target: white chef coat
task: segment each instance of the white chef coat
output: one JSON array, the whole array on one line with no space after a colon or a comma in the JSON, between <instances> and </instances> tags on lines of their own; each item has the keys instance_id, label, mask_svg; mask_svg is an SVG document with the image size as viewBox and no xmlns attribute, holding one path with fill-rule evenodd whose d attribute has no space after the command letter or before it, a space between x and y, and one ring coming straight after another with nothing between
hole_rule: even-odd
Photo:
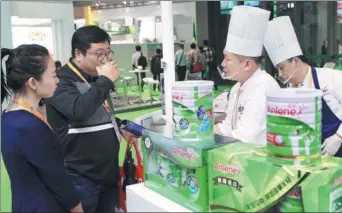
<instances>
[{"instance_id":1,"label":"white chef coat","mask_svg":"<svg viewBox=\"0 0 342 213\"><path fill-rule=\"evenodd\" d=\"M268 90L281 89L274 78L265 71L258 69L241 87L240 83L235 84L231 91L225 120L218 124L218 126L223 136L233 137L244 142L255 144L266 145L266 118L267 110L266 93Z\"/></svg>"},{"instance_id":2,"label":"white chef coat","mask_svg":"<svg viewBox=\"0 0 342 213\"><path fill-rule=\"evenodd\" d=\"M135 65L133 66L138 67L138 61L141 56L141 52L137 51L134 53L133 52L132 59L132 65Z\"/></svg>"},{"instance_id":3,"label":"white chef coat","mask_svg":"<svg viewBox=\"0 0 342 213\"><path fill-rule=\"evenodd\" d=\"M328 68L316 68L318 81L321 89L323 93L323 98L333 113L342 121L342 72L340 71ZM311 67L310 66L305 79L299 87L302 88L315 88L312 77ZM342 125L340 125L337 134L342 135Z\"/></svg>"}]
</instances>

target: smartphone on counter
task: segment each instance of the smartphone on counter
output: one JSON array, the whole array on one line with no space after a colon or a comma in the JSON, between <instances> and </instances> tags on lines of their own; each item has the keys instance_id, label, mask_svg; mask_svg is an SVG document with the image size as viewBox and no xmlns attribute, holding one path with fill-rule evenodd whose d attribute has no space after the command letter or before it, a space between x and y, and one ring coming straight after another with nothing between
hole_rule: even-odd
<instances>
[{"instance_id":1,"label":"smartphone on counter","mask_svg":"<svg viewBox=\"0 0 342 213\"><path fill-rule=\"evenodd\" d=\"M117 123L120 129L124 130L138 137L140 137L142 136L143 126L140 125L128 120L122 120L118 118L116 118Z\"/></svg>"}]
</instances>

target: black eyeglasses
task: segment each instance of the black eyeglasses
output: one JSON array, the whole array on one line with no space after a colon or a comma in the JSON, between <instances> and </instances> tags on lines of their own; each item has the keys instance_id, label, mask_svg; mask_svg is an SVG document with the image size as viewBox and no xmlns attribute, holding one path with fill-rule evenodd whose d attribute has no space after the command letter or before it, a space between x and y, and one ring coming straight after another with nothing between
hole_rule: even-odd
<instances>
[{"instance_id":1,"label":"black eyeglasses","mask_svg":"<svg viewBox=\"0 0 342 213\"><path fill-rule=\"evenodd\" d=\"M102 61L106 58L108 59L106 60L111 60L113 59L114 51L111 50L107 53L96 53L86 52L89 54L97 56L97 60Z\"/></svg>"}]
</instances>

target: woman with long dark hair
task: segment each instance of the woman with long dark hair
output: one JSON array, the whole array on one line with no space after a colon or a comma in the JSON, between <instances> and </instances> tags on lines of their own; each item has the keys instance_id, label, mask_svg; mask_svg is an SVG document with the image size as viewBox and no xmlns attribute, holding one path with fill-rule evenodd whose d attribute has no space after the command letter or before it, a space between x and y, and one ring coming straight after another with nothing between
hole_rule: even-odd
<instances>
[{"instance_id":1,"label":"woman with long dark hair","mask_svg":"<svg viewBox=\"0 0 342 213\"><path fill-rule=\"evenodd\" d=\"M45 118L38 109L41 98L48 98L52 96L56 89L58 81L55 65L46 48L38 45L22 45L12 50L1 48L1 63L7 55L8 57L5 63L6 77L2 65L1 67L1 90L2 88L1 99L2 103L6 98L9 102L7 109L2 112L1 119L1 129L2 135L1 150L4 163L8 172L11 183L12 197L12 212L83 212L79 197L70 177L64 172L64 160L61 146L57 136L52 130Z\"/></svg>"}]
</instances>

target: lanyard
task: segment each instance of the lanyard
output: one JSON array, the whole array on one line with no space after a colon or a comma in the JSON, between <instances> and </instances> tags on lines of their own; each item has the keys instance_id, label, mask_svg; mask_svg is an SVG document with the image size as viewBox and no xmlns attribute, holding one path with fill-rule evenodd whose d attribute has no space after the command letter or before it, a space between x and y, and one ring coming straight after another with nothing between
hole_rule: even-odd
<instances>
[{"instance_id":1,"label":"lanyard","mask_svg":"<svg viewBox=\"0 0 342 213\"><path fill-rule=\"evenodd\" d=\"M30 112L41 120L52 130L52 128L48 122L47 121L43 114L37 110L33 110L31 106L26 101L22 99L17 99L13 102L16 104L26 109L26 110Z\"/></svg>"},{"instance_id":2,"label":"lanyard","mask_svg":"<svg viewBox=\"0 0 342 213\"><path fill-rule=\"evenodd\" d=\"M79 77L90 87L90 85L86 79L84 77L79 71L78 69L77 71L77 68L73 66L69 61L67 64L72 71ZM107 101L105 100L104 104L103 105L106 111L109 112L109 106Z\"/></svg>"}]
</instances>

